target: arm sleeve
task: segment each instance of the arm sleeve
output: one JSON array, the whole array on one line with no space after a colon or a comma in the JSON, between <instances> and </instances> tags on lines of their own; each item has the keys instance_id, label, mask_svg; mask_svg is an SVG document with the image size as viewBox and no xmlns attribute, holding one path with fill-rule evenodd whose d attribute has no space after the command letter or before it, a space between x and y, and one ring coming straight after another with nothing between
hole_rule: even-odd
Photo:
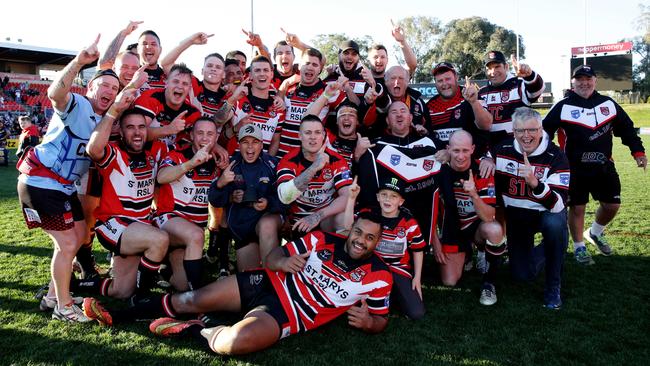
<instances>
[{"instance_id":1,"label":"arm sleeve","mask_svg":"<svg viewBox=\"0 0 650 366\"><path fill-rule=\"evenodd\" d=\"M533 196L546 208L555 213L562 211L565 207L567 198L570 179L569 163L565 155L558 151L555 158L552 163L547 178L543 181L540 180L538 185L532 192Z\"/></svg>"},{"instance_id":2,"label":"arm sleeve","mask_svg":"<svg viewBox=\"0 0 650 366\"><path fill-rule=\"evenodd\" d=\"M357 173L357 182L360 188L358 199L359 207L366 207L375 205L377 203L376 194L378 187L378 180L373 150L368 149L361 157L357 165L359 169Z\"/></svg>"},{"instance_id":3,"label":"arm sleeve","mask_svg":"<svg viewBox=\"0 0 650 366\"><path fill-rule=\"evenodd\" d=\"M614 124L614 128L613 129L614 135L621 138L623 144L629 147L631 153L634 157L646 155L641 139L634 128L634 123L626 112L616 103L617 118Z\"/></svg>"},{"instance_id":4,"label":"arm sleeve","mask_svg":"<svg viewBox=\"0 0 650 366\"><path fill-rule=\"evenodd\" d=\"M549 140L551 141L554 139L556 131L559 129L561 120L560 119L562 107L562 103L556 103L545 117L542 123L544 129L549 136Z\"/></svg>"},{"instance_id":5,"label":"arm sleeve","mask_svg":"<svg viewBox=\"0 0 650 366\"><path fill-rule=\"evenodd\" d=\"M208 199L210 204L214 207L225 207L229 203L229 199L232 189L232 184L229 184L222 188L217 188L217 178L211 184L208 195Z\"/></svg>"}]
</instances>

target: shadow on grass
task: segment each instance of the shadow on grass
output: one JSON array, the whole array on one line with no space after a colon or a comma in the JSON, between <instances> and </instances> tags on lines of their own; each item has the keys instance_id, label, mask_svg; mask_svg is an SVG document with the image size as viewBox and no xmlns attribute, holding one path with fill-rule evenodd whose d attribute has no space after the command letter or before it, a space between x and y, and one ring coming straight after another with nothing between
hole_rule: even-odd
<instances>
[{"instance_id":1,"label":"shadow on grass","mask_svg":"<svg viewBox=\"0 0 650 366\"><path fill-rule=\"evenodd\" d=\"M0 252L7 253L13 255L27 255L51 258L53 251L51 248L47 248L39 246L27 245L12 245L0 244Z\"/></svg>"}]
</instances>

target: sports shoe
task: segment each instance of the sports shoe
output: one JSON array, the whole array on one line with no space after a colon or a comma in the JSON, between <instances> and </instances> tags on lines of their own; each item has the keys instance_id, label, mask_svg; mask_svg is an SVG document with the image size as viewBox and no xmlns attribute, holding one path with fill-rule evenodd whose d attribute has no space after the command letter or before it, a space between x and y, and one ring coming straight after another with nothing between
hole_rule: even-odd
<instances>
[{"instance_id":1,"label":"sports shoe","mask_svg":"<svg viewBox=\"0 0 650 366\"><path fill-rule=\"evenodd\" d=\"M57 307L57 301L56 297L51 297L47 295L42 297L40 302L39 305L39 310L44 312L47 311L51 310ZM75 305L79 305L83 303L84 298L82 297L72 297L73 302Z\"/></svg>"},{"instance_id":2,"label":"sports shoe","mask_svg":"<svg viewBox=\"0 0 650 366\"><path fill-rule=\"evenodd\" d=\"M209 264L213 264L217 262L218 260L218 256L215 255L213 256L209 254L209 251L205 253L203 257Z\"/></svg>"},{"instance_id":3,"label":"sports shoe","mask_svg":"<svg viewBox=\"0 0 650 366\"><path fill-rule=\"evenodd\" d=\"M488 272L489 268L489 264L486 259L486 256L485 251L479 251L477 252L476 267L479 273L484 274Z\"/></svg>"},{"instance_id":4,"label":"sports shoe","mask_svg":"<svg viewBox=\"0 0 650 366\"><path fill-rule=\"evenodd\" d=\"M496 292L494 285L493 285L489 283L485 283L482 287L481 292L479 303L483 305L488 306L494 305L497 301L497 297Z\"/></svg>"},{"instance_id":5,"label":"sports shoe","mask_svg":"<svg viewBox=\"0 0 650 366\"><path fill-rule=\"evenodd\" d=\"M586 247L582 246L575 249L574 256L577 262L578 263L586 266L596 264L587 250Z\"/></svg>"},{"instance_id":6,"label":"sports shoe","mask_svg":"<svg viewBox=\"0 0 650 366\"><path fill-rule=\"evenodd\" d=\"M85 298L83 302L83 313L91 320L97 320L101 325L112 326L112 317L110 313L94 298Z\"/></svg>"},{"instance_id":7,"label":"sports shoe","mask_svg":"<svg viewBox=\"0 0 650 366\"><path fill-rule=\"evenodd\" d=\"M230 274L228 270L224 268L221 268L218 274L218 279L220 279L228 277Z\"/></svg>"},{"instance_id":8,"label":"sports shoe","mask_svg":"<svg viewBox=\"0 0 650 366\"><path fill-rule=\"evenodd\" d=\"M199 325L204 328L204 323L200 320L197 319L184 321L172 318L166 317L164 318L160 318L155 320L150 324L149 328L151 332L157 335L165 337L179 335L183 331L193 325Z\"/></svg>"},{"instance_id":9,"label":"sports shoe","mask_svg":"<svg viewBox=\"0 0 650 366\"><path fill-rule=\"evenodd\" d=\"M554 310L561 310L562 302L560 294L560 287L553 287L544 290L544 307Z\"/></svg>"},{"instance_id":10,"label":"sports shoe","mask_svg":"<svg viewBox=\"0 0 650 366\"><path fill-rule=\"evenodd\" d=\"M597 247L602 254L606 256L610 256L612 254L612 250L610 246L604 237L604 233L598 236L591 234L590 229L587 229L583 234L584 239Z\"/></svg>"},{"instance_id":11,"label":"sports shoe","mask_svg":"<svg viewBox=\"0 0 650 366\"><path fill-rule=\"evenodd\" d=\"M78 306L74 304L69 304L60 309L58 306L54 307L52 315L52 319L71 322L89 322L93 319L88 318L84 313Z\"/></svg>"},{"instance_id":12,"label":"sports shoe","mask_svg":"<svg viewBox=\"0 0 650 366\"><path fill-rule=\"evenodd\" d=\"M37 291L34 296L36 300L42 300L42 298L46 296L49 291L49 282L44 285L40 287Z\"/></svg>"}]
</instances>

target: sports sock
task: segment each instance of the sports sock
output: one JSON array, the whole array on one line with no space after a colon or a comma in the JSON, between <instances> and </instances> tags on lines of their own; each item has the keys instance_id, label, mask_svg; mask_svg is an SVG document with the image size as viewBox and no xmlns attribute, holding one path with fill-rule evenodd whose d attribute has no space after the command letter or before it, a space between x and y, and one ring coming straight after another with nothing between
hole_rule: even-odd
<instances>
[{"instance_id":1,"label":"sports sock","mask_svg":"<svg viewBox=\"0 0 650 366\"><path fill-rule=\"evenodd\" d=\"M218 247L216 242L219 235L219 231L215 230L209 229L209 239L208 243L207 256L212 257L216 257L218 254Z\"/></svg>"},{"instance_id":2,"label":"sports sock","mask_svg":"<svg viewBox=\"0 0 650 366\"><path fill-rule=\"evenodd\" d=\"M166 316L175 317L176 313L171 303L171 297L170 293L165 295L161 295L149 296L138 299L133 306L126 309L111 311L112 318L114 323L119 322L128 322L140 319L153 319Z\"/></svg>"},{"instance_id":3,"label":"sports sock","mask_svg":"<svg viewBox=\"0 0 650 366\"><path fill-rule=\"evenodd\" d=\"M503 260L501 255L495 255L491 253L486 251L486 260L489 264L488 271L484 274L483 278L483 282L486 282L495 285L497 276L498 270L501 265Z\"/></svg>"},{"instance_id":4,"label":"sports sock","mask_svg":"<svg viewBox=\"0 0 650 366\"><path fill-rule=\"evenodd\" d=\"M590 233L593 235L597 236L601 236L603 233L606 226L607 225L601 225L594 221L590 229Z\"/></svg>"},{"instance_id":5,"label":"sports sock","mask_svg":"<svg viewBox=\"0 0 650 366\"><path fill-rule=\"evenodd\" d=\"M86 278L91 274L97 273L95 266L95 261L94 257L92 253L92 248L94 236L93 235L88 243L85 243L81 246L76 254L76 258L82 269Z\"/></svg>"},{"instance_id":6,"label":"sports sock","mask_svg":"<svg viewBox=\"0 0 650 366\"><path fill-rule=\"evenodd\" d=\"M183 265L186 275L190 290L194 290L202 287L202 259L196 259L194 260L183 260Z\"/></svg>"},{"instance_id":7,"label":"sports sock","mask_svg":"<svg viewBox=\"0 0 650 366\"><path fill-rule=\"evenodd\" d=\"M139 263L137 272L136 289L136 293L140 294L144 294L148 293L153 286L155 277L157 273L160 268L160 262L156 262L149 259L144 256L142 256Z\"/></svg>"},{"instance_id":8,"label":"sports sock","mask_svg":"<svg viewBox=\"0 0 650 366\"><path fill-rule=\"evenodd\" d=\"M581 247L585 247L585 242L583 241L578 241L573 243L574 251L577 249Z\"/></svg>"},{"instance_id":9,"label":"sports sock","mask_svg":"<svg viewBox=\"0 0 650 366\"><path fill-rule=\"evenodd\" d=\"M229 228L220 227L219 234L217 237L216 242L219 252L218 257L219 255L219 265L220 269L224 269L228 270L229 266L229 245L232 238L232 234Z\"/></svg>"},{"instance_id":10,"label":"sports sock","mask_svg":"<svg viewBox=\"0 0 650 366\"><path fill-rule=\"evenodd\" d=\"M104 296L108 296L108 290L114 279L108 278L103 279L101 278L94 278L96 279L84 280L76 279L72 279L70 285L70 291L74 292L78 292L95 294L99 294Z\"/></svg>"}]
</instances>

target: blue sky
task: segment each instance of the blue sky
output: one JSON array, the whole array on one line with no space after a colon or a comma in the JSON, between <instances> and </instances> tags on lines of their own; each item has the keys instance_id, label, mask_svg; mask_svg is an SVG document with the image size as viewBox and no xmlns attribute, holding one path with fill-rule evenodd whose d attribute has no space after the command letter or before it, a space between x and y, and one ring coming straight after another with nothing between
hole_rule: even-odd
<instances>
[{"instance_id":1,"label":"blue sky","mask_svg":"<svg viewBox=\"0 0 650 366\"><path fill-rule=\"evenodd\" d=\"M584 0L557 0L535 1L513 0L488 1L466 0L441 1L399 0L394 2L382 0L331 0L318 2L286 0L255 0L254 12L255 30L269 46L282 38L280 26L307 41L322 33L345 33L356 38L367 34L392 49L393 40L390 34L390 20L419 15L438 17L443 24L453 19L480 16L521 34L525 41L527 62L547 80L554 82L554 90L568 86L568 57L571 47L580 46L585 42L585 22ZM187 36L198 31L216 34L206 46L195 46L180 58L196 71L200 69L203 55L215 51L224 53L235 48L250 52L250 48L245 43L241 28L251 29L250 0L224 1L206 1L184 0L176 7L165 1L158 2L162 6L153 6L154 2L115 0L107 7L106 2L70 1L53 2L40 0L24 1L13 1L3 4L4 15L0 28L0 40L22 38L25 44L65 49L76 50L93 41L96 33L102 33L100 48L105 47L115 34L131 20L143 20L142 29L153 29L160 35L164 53ZM639 3L649 5L650 1L624 0L586 0L586 41L587 45L609 43L637 35L632 22L639 15ZM134 43L137 35L133 34L126 42Z\"/></svg>"}]
</instances>

